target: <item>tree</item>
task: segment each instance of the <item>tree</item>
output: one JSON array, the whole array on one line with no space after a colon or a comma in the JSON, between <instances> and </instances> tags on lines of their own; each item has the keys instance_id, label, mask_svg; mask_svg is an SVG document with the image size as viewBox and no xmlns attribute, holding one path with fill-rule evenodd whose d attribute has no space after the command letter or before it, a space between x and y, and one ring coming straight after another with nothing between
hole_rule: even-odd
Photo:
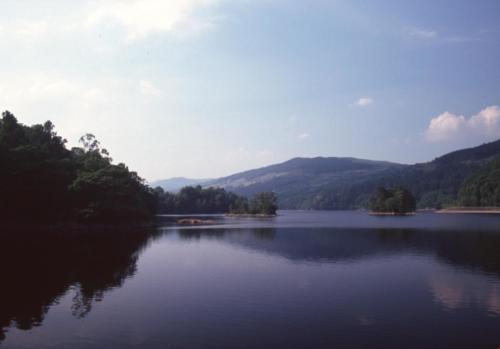
<instances>
[{"instance_id":1,"label":"tree","mask_svg":"<svg viewBox=\"0 0 500 349\"><path fill-rule=\"evenodd\" d=\"M75 207L75 216L79 219L87 221L137 221L150 219L155 209L156 198L151 189L144 186L142 179L135 172L130 172L124 164L110 165L93 172L84 172L75 180L69 188L72 194Z\"/></svg>"},{"instance_id":2,"label":"tree","mask_svg":"<svg viewBox=\"0 0 500 349\"><path fill-rule=\"evenodd\" d=\"M154 193L136 173L131 171L123 164L114 165L106 150L100 148L100 142L91 134L86 134L80 139L83 147L68 150L65 145L66 141L56 134L54 125L49 120L42 125L33 125L29 127L19 123L12 113L4 111L0 120L0 195L0 219L4 221L47 222L80 219L115 221L122 220L140 220L152 218L155 208Z\"/></svg>"},{"instance_id":3,"label":"tree","mask_svg":"<svg viewBox=\"0 0 500 349\"><path fill-rule=\"evenodd\" d=\"M258 214L275 215L278 208L276 195L272 192L263 192L255 195L253 199L250 202L250 213L254 214Z\"/></svg>"},{"instance_id":4,"label":"tree","mask_svg":"<svg viewBox=\"0 0 500 349\"><path fill-rule=\"evenodd\" d=\"M406 213L415 211L416 207L416 203L415 199L411 193L407 189L399 187L394 190L393 196L395 200L395 207L393 208L394 212L401 213Z\"/></svg>"},{"instance_id":5,"label":"tree","mask_svg":"<svg viewBox=\"0 0 500 349\"><path fill-rule=\"evenodd\" d=\"M379 187L370 200L370 207L372 211L377 212L385 212L399 214L404 214L415 211L416 207L416 203L415 199L411 193L405 188L399 187L392 189L387 189L383 187Z\"/></svg>"}]
</instances>

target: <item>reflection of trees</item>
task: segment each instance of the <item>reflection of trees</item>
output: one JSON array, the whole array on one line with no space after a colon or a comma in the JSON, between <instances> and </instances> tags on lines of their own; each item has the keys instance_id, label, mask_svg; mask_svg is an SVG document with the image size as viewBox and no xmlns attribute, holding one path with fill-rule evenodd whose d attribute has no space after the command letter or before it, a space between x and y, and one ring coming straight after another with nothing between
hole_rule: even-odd
<instances>
[{"instance_id":1,"label":"reflection of trees","mask_svg":"<svg viewBox=\"0 0 500 349\"><path fill-rule=\"evenodd\" d=\"M276 230L275 228L265 228L243 229L224 229L218 228L214 229L210 228L197 228L193 229L189 228L187 229L180 229L177 231L180 238L187 239L193 239L198 240L202 238L223 238L230 237L235 235L246 236L250 235L258 239L273 240Z\"/></svg>"},{"instance_id":2,"label":"reflection of trees","mask_svg":"<svg viewBox=\"0 0 500 349\"><path fill-rule=\"evenodd\" d=\"M273 240L275 236L276 232L276 229L270 228L255 228L257 229L253 229L252 232L254 236L260 239L269 240Z\"/></svg>"},{"instance_id":3,"label":"reflection of trees","mask_svg":"<svg viewBox=\"0 0 500 349\"><path fill-rule=\"evenodd\" d=\"M199 229L179 229L179 236L186 239L199 239L203 237L213 237L223 239L223 241L265 253L274 254L293 260L332 262L343 260L353 260L381 255L406 253L433 254L450 264L494 273L500 277L500 254L498 250L500 243L500 234L492 232L456 231L441 231L410 229L363 229L341 228L268 228L246 229L218 228L209 229L201 228Z\"/></svg>"},{"instance_id":4,"label":"reflection of trees","mask_svg":"<svg viewBox=\"0 0 500 349\"><path fill-rule=\"evenodd\" d=\"M500 243L500 234L495 232L453 231L439 231L423 230L397 229L390 230L386 229L376 231L380 241L386 247L393 247L406 248L434 254L449 264L474 269L479 269L485 272L489 272L500 276L500 255L499 251Z\"/></svg>"},{"instance_id":5,"label":"reflection of trees","mask_svg":"<svg viewBox=\"0 0 500 349\"><path fill-rule=\"evenodd\" d=\"M66 231L62 232L33 230L29 231L3 231L0 235L0 262L2 266L0 297L0 342L5 336L4 330L12 325L25 330L41 325L45 315L51 306L71 288L75 292L72 308L73 314L79 318L86 316L91 310L93 302L100 300L108 290L121 286L126 279L134 275L139 253L154 234L153 232L128 230L86 231Z\"/></svg>"},{"instance_id":6,"label":"reflection of trees","mask_svg":"<svg viewBox=\"0 0 500 349\"><path fill-rule=\"evenodd\" d=\"M220 238L224 237L225 233L225 230L219 229L193 229L190 228L186 229L179 229L178 231L178 235L181 239L192 240L199 240L202 238Z\"/></svg>"}]
</instances>

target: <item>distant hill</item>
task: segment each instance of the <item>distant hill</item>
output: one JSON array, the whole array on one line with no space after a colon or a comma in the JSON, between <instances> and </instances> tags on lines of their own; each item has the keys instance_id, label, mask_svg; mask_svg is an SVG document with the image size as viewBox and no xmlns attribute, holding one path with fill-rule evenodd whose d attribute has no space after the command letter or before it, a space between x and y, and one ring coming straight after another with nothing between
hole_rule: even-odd
<instances>
[{"instance_id":1,"label":"distant hill","mask_svg":"<svg viewBox=\"0 0 500 349\"><path fill-rule=\"evenodd\" d=\"M406 165L381 161L375 161L352 158L321 157L315 158L297 158L278 164L239 173L226 177L206 182L203 186L218 186L242 195L250 196L260 191L273 191L278 195L280 207L292 209L344 209L364 207L368 199L376 187L401 185L410 189L417 199L419 207L432 207L454 203L464 181L493 159L500 156L500 140L475 147L452 152L426 163Z\"/></svg>"},{"instance_id":2,"label":"distant hill","mask_svg":"<svg viewBox=\"0 0 500 349\"><path fill-rule=\"evenodd\" d=\"M452 152L437 158L430 162L412 165L396 176L390 176L384 180L386 183L392 185L397 184L402 185L410 189L417 197L419 207L432 207L450 204L454 204L458 194L467 179L474 175L488 164L494 159L500 157L500 140L483 144L479 146L460 150Z\"/></svg>"},{"instance_id":3,"label":"distant hill","mask_svg":"<svg viewBox=\"0 0 500 349\"><path fill-rule=\"evenodd\" d=\"M166 191L173 192L177 192L182 188L186 186L190 186L203 185L212 179L193 179L182 177L174 177L172 178L155 181L151 183L151 187L162 187Z\"/></svg>"},{"instance_id":4,"label":"distant hill","mask_svg":"<svg viewBox=\"0 0 500 349\"><path fill-rule=\"evenodd\" d=\"M344 190L356 184L362 184L384 175L401 171L406 165L380 161L363 160L354 158L319 157L315 158L295 158L282 163L240 173L209 182L204 185L223 187L240 195L250 196L263 191L273 191L278 195L280 208L315 209L339 209L361 205L363 201L370 195L368 194L361 198L356 195L345 195Z\"/></svg>"}]
</instances>

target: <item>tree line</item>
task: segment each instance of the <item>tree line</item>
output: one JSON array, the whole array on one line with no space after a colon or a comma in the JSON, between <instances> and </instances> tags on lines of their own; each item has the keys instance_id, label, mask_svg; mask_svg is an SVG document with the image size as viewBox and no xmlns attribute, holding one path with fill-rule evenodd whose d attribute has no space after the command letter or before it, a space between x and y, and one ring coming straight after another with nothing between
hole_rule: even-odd
<instances>
[{"instance_id":1,"label":"tree line","mask_svg":"<svg viewBox=\"0 0 500 349\"><path fill-rule=\"evenodd\" d=\"M129 170L124 163L113 164L108 152L100 147L100 144L92 134L87 134L80 139L81 147L66 149L66 141L54 131L54 126L49 120L42 125L26 126L18 122L12 113L4 111L0 123L0 218L3 222L10 221L36 222L77 221L103 222L110 221L139 221L151 219L155 211L156 201L154 193L136 173Z\"/></svg>"},{"instance_id":2,"label":"tree line","mask_svg":"<svg viewBox=\"0 0 500 349\"><path fill-rule=\"evenodd\" d=\"M166 213L199 213L224 212L259 213L274 214L276 210L276 197L271 193L265 193L250 200L216 188L186 187L178 194L165 193L159 188L153 189L135 172L122 163L114 164L108 152L92 134L86 134L80 138L80 147L66 148L67 141L55 133L54 126L50 121L30 126L22 125L11 112L4 111L0 120L0 221L5 222L53 222L68 221L91 222L144 221L151 220L157 212Z\"/></svg>"},{"instance_id":3,"label":"tree line","mask_svg":"<svg viewBox=\"0 0 500 349\"><path fill-rule=\"evenodd\" d=\"M165 213L189 214L196 213L222 213L245 214L255 214L275 215L278 208L276 195L271 192L265 192L256 194L253 198L249 199L243 196L239 196L222 188L212 188L214 187L203 188L199 186L187 186L183 188L177 193L166 192L160 187L155 188L155 193L158 199L158 213Z\"/></svg>"}]
</instances>

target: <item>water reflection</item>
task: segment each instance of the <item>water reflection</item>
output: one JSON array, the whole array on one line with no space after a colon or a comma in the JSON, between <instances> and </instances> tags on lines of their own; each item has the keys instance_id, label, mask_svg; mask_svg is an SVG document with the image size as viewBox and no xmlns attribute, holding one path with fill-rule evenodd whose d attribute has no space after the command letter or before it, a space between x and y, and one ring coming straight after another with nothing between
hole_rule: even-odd
<instances>
[{"instance_id":1,"label":"water reflection","mask_svg":"<svg viewBox=\"0 0 500 349\"><path fill-rule=\"evenodd\" d=\"M408 347L405 333L411 330L424 332L439 321L441 334L458 348L474 343L498 343L493 334L500 322L500 235L492 231L450 231L413 229L299 228L271 227L215 228L106 231L5 231L0 234L0 262L4 269L0 291L0 343L12 326L25 331L43 325L47 312L64 296L72 295L71 310L73 316L84 322L98 301L105 302L115 296L111 291L137 281L134 289L121 297L120 322L139 332L138 337L147 338L156 335L157 347L166 347L164 343L177 343L179 347L198 347L209 342L207 338L217 338L210 347L234 347L234 343L246 343L243 339L258 337L274 347L294 347L294 343L306 344L313 336L319 347L368 347L364 344L381 343L381 335L392 335L394 340L385 347ZM458 344L451 340L456 332L454 315L468 311L459 321L465 326L473 322L482 327L482 332ZM421 347L435 347L436 338L426 332L420 340ZM117 338L111 322L102 321L103 331ZM113 347L124 347L126 343L120 342ZM111 314L107 319L117 320ZM307 333L300 333L307 326Z\"/></svg>"},{"instance_id":2,"label":"water reflection","mask_svg":"<svg viewBox=\"0 0 500 349\"><path fill-rule=\"evenodd\" d=\"M433 255L448 264L467 268L473 271L477 269L500 276L500 233L490 232L422 230L412 229L363 229L341 228L295 228L217 229L201 228L199 229L180 229L173 231L184 239L218 239L225 243L234 244L244 248L256 250L262 253L277 255L291 260L315 262L333 262L396 254Z\"/></svg>"},{"instance_id":3,"label":"water reflection","mask_svg":"<svg viewBox=\"0 0 500 349\"><path fill-rule=\"evenodd\" d=\"M476 274L467 271L463 271L459 273L455 270L440 271L434 272L429 281L430 287L434 297L434 300L448 310L453 311L475 306L482 308L489 312L494 316L500 316L500 285L496 283L492 283L489 279L480 274Z\"/></svg>"},{"instance_id":4,"label":"water reflection","mask_svg":"<svg viewBox=\"0 0 500 349\"><path fill-rule=\"evenodd\" d=\"M37 230L3 230L0 236L0 265L3 266L0 291L0 343L5 337L5 330L12 326L25 331L42 324L45 315L51 306L70 289L75 291L72 307L73 316L84 318L91 311L93 302L102 300L108 290L122 286L125 279L134 275L139 253L157 232L128 230L122 231L82 231L49 231Z\"/></svg>"}]
</instances>

